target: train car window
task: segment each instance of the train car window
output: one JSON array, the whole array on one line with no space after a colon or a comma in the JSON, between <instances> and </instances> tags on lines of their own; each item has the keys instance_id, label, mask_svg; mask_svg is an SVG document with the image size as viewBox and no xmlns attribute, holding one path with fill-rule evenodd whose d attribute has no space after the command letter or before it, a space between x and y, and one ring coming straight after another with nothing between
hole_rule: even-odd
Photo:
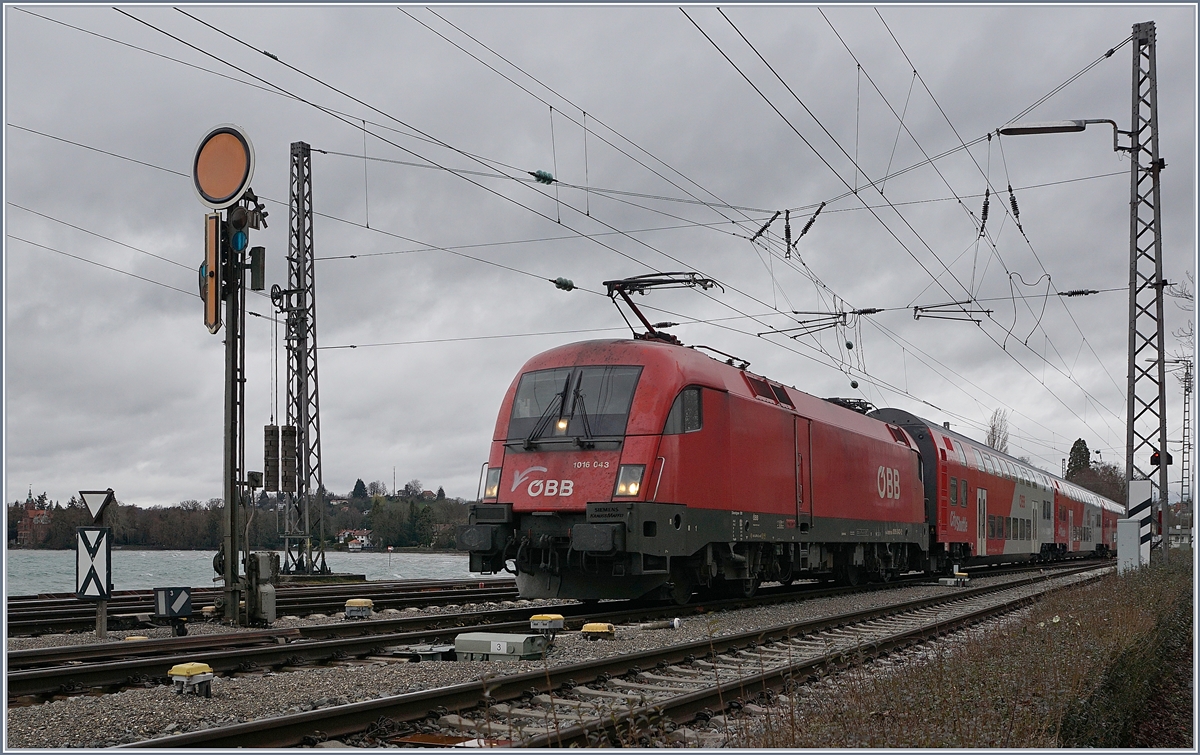
<instances>
[{"instance_id":1,"label":"train car window","mask_svg":"<svg viewBox=\"0 0 1200 755\"><path fill-rule=\"evenodd\" d=\"M991 540L996 538L996 517L993 515L988 515L988 536Z\"/></svg>"},{"instance_id":2,"label":"train car window","mask_svg":"<svg viewBox=\"0 0 1200 755\"><path fill-rule=\"evenodd\" d=\"M987 472L995 477L998 473L998 472L992 463L992 457L987 454L983 455L984 466Z\"/></svg>"},{"instance_id":3,"label":"train car window","mask_svg":"<svg viewBox=\"0 0 1200 755\"><path fill-rule=\"evenodd\" d=\"M520 380L515 397L508 435L509 439L528 437L547 416L561 417L567 420L566 428L549 430L545 435L559 437L619 436L624 434L634 393L642 370L642 366L586 366L573 368L558 368L527 373Z\"/></svg>"},{"instance_id":4,"label":"train car window","mask_svg":"<svg viewBox=\"0 0 1200 755\"><path fill-rule=\"evenodd\" d=\"M769 384L760 379L752 377L747 374L745 376L755 395L775 401L775 396Z\"/></svg>"},{"instance_id":5,"label":"train car window","mask_svg":"<svg viewBox=\"0 0 1200 755\"><path fill-rule=\"evenodd\" d=\"M957 506L957 479L952 476L949 480L949 497L951 506Z\"/></svg>"},{"instance_id":6,"label":"train car window","mask_svg":"<svg viewBox=\"0 0 1200 755\"><path fill-rule=\"evenodd\" d=\"M1013 531L1013 517L1005 517L1004 527L1005 531L1005 539L1013 539L1012 531Z\"/></svg>"},{"instance_id":7,"label":"train car window","mask_svg":"<svg viewBox=\"0 0 1200 755\"><path fill-rule=\"evenodd\" d=\"M961 487L960 492L960 498L963 507L967 507L969 499L968 496L968 483L966 479L962 479L960 483Z\"/></svg>"},{"instance_id":8,"label":"train car window","mask_svg":"<svg viewBox=\"0 0 1200 755\"><path fill-rule=\"evenodd\" d=\"M972 448L973 453L976 461L976 468L982 470L985 468L984 463L983 456L978 449Z\"/></svg>"},{"instance_id":9,"label":"train car window","mask_svg":"<svg viewBox=\"0 0 1200 755\"><path fill-rule=\"evenodd\" d=\"M683 390L676 398L669 412L663 431L663 435L671 435L688 433L697 431L702 428L702 404L700 387L691 387Z\"/></svg>"},{"instance_id":10,"label":"train car window","mask_svg":"<svg viewBox=\"0 0 1200 755\"><path fill-rule=\"evenodd\" d=\"M783 405L794 408L794 404L790 399L785 389L781 386L771 384L770 387L776 399Z\"/></svg>"}]
</instances>

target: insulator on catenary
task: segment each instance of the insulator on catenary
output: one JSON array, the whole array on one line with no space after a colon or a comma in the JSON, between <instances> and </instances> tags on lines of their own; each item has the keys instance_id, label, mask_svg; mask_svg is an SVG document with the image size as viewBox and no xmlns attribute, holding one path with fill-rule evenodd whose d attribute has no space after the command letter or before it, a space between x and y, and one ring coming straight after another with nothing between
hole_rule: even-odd
<instances>
[{"instance_id":1,"label":"insulator on catenary","mask_svg":"<svg viewBox=\"0 0 1200 755\"><path fill-rule=\"evenodd\" d=\"M785 210L785 259L789 259L791 255L792 247L790 219L790 209Z\"/></svg>"},{"instance_id":2,"label":"insulator on catenary","mask_svg":"<svg viewBox=\"0 0 1200 755\"><path fill-rule=\"evenodd\" d=\"M1061 292L1057 295L1068 297L1076 297L1094 294L1098 294L1099 290L1087 289L1075 289L1072 290Z\"/></svg>"},{"instance_id":3,"label":"insulator on catenary","mask_svg":"<svg viewBox=\"0 0 1200 755\"><path fill-rule=\"evenodd\" d=\"M750 238L752 242L758 239L780 215L782 211L776 211L772 217Z\"/></svg>"},{"instance_id":4,"label":"insulator on catenary","mask_svg":"<svg viewBox=\"0 0 1200 755\"><path fill-rule=\"evenodd\" d=\"M1012 187L1008 185L1008 191L1010 199L1010 203L1013 214L1014 221L1022 234L1024 233L1021 224L1019 216L1019 210Z\"/></svg>"},{"instance_id":5,"label":"insulator on catenary","mask_svg":"<svg viewBox=\"0 0 1200 755\"><path fill-rule=\"evenodd\" d=\"M575 286L572 280L562 277L560 277L551 281L560 289L565 291L569 291L573 290Z\"/></svg>"},{"instance_id":6,"label":"insulator on catenary","mask_svg":"<svg viewBox=\"0 0 1200 755\"><path fill-rule=\"evenodd\" d=\"M528 172L537 182L549 185L555 182L556 180L550 172L539 170Z\"/></svg>"},{"instance_id":7,"label":"insulator on catenary","mask_svg":"<svg viewBox=\"0 0 1200 755\"><path fill-rule=\"evenodd\" d=\"M797 239L797 241L805 235L810 229L826 203L822 202L803 228Z\"/></svg>"},{"instance_id":8,"label":"insulator on catenary","mask_svg":"<svg viewBox=\"0 0 1200 755\"><path fill-rule=\"evenodd\" d=\"M985 196L982 208L981 219L981 223L979 233L979 237L982 238L985 234L986 224L989 212L990 196L990 188L985 188Z\"/></svg>"}]
</instances>

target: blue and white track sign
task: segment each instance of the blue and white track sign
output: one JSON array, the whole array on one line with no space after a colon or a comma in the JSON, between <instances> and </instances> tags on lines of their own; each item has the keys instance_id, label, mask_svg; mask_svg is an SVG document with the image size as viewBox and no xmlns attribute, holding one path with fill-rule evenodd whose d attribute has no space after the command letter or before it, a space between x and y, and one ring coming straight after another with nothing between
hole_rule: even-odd
<instances>
[{"instance_id":1,"label":"blue and white track sign","mask_svg":"<svg viewBox=\"0 0 1200 755\"><path fill-rule=\"evenodd\" d=\"M111 593L111 528L79 527L77 533L76 594L78 599L98 601L109 600Z\"/></svg>"}]
</instances>

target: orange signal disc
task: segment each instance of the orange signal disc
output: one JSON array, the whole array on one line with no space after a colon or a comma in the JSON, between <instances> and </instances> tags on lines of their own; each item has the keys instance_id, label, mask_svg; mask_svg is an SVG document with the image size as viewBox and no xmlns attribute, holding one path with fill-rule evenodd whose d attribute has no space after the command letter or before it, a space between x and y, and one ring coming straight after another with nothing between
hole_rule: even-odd
<instances>
[{"instance_id":1,"label":"orange signal disc","mask_svg":"<svg viewBox=\"0 0 1200 755\"><path fill-rule=\"evenodd\" d=\"M219 209L237 201L249 183L253 170L253 151L245 135L236 127L227 125L214 129L201 143L196 152L193 168L193 174L195 189L204 203L215 209Z\"/></svg>"}]
</instances>

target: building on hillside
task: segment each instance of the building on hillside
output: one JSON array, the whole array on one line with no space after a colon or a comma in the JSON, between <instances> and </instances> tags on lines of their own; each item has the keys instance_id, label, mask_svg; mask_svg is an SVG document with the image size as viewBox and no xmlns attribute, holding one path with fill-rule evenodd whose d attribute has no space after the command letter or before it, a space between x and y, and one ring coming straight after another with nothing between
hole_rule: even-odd
<instances>
[{"instance_id":1,"label":"building on hillside","mask_svg":"<svg viewBox=\"0 0 1200 755\"><path fill-rule=\"evenodd\" d=\"M38 509L30 489L22 514L17 526L17 545L22 546L34 546L45 542L49 535L49 529L53 516L53 510L48 508L44 509Z\"/></svg>"},{"instance_id":2,"label":"building on hillside","mask_svg":"<svg viewBox=\"0 0 1200 755\"><path fill-rule=\"evenodd\" d=\"M436 500L436 492L434 491L426 490L421 493L421 498L424 500Z\"/></svg>"},{"instance_id":3,"label":"building on hillside","mask_svg":"<svg viewBox=\"0 0 1200 755\"><path fill-rule=\"evenodd\" d=\"M375 544L372 539L372 530L368 529L363 529L353 530L347 529L339 532L336 537L336 541L340 544L344 544L348 550L357 551L367 548L374 548Z\"/></svg>"}]
</instances>

